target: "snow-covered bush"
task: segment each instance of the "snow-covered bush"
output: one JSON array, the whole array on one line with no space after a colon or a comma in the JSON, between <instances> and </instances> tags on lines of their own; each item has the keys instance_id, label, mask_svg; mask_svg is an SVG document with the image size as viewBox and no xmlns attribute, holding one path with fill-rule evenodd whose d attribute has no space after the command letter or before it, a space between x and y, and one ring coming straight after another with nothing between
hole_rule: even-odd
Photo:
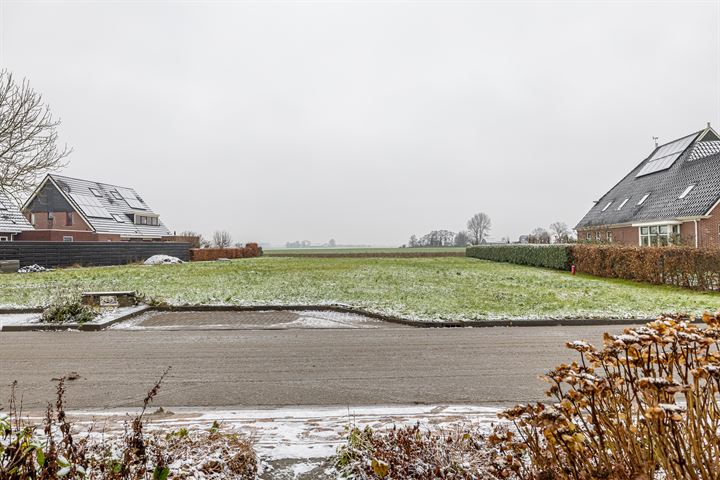
<instances>
[{"instance_id":1,"label":"snow-covered bush","mask_svg":"<svg viewBox=\"0 0 720 480\"><path fill-rule=\"evenodd\" d=\"M48 307L43 311L41 318L41 322L52 323L83 323L91 321L99 314L96 310L77 301L72 300L55 304Z\"/></svg>"}]
</instances>

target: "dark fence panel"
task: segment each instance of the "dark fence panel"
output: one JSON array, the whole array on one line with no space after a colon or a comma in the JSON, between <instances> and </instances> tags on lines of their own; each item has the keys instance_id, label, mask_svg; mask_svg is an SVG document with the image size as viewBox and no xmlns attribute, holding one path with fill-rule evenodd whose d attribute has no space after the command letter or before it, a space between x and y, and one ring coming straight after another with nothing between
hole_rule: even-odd
<instances>
[{"instance_id":1,"label":"dark fence panel","mask_svg":"<svg viewBox=\"0 0 720 480\"><path fill-rule=\"evenodd\" d=\"M51 242L20 241L16 242L0 242L0 260L19 260L21 266L36 264L46 267L64 267L76 265L91 266L121 265L136 262L143 261L153 255L160 254L175 256L184 261L190 260L189 252L191 243L156 242Z\"/></svg>"}]
</instances>

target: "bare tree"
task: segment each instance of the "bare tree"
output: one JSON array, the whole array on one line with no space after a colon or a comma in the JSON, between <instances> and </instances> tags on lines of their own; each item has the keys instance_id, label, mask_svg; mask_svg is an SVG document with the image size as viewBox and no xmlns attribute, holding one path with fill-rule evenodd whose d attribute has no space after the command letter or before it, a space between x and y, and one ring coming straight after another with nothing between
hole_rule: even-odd
<instances>
[{"instance_id":1,"label":"bare tree","mask_svg":"<svg viewBox=\"0 0 720 480\"><path fill-rule=\"evenodd\" d=\"M555 238L556 243L568 243L570 231L566 223L557 221L551 224L550 227L550 231Z\"/></svg>"},{"instance_id":2,"label":"bare tree","mask_svg":"<svg viewBox=\"0 0 720 480\"><path fill-rule=\"evenodd\" d=\"M479 245L484 239L491 229L491 221L489 216L484 211L476 214L468 220L467 227L475 245Z\"/></svg>"},{"instance_id":3,"label":"bare tree","mask_svg":"<svg viewBox=\"0 0 720 480\"><path fill-rule=\"evenodd\" d=\"M215 231L213 234L213 246L217 248L229 248L233 242L232 237L230 233L224 230L220 231Z\"/></svg>"},{"instance_id":4,"label":"bare tree","mask_svg":"<svg viewBox=\"0 0 720 480\"><path fill-rule=\"evenodd\" d=\"M197 240L192 243L195 248L208 248L211 246L211 242L204 238L201 233L190 230L186 230L181 232L180 231L180 236L189 237L195 237Z\"/></svg>"},{"instance_id":5,"label":"bare tree","mask_svg":"<svg viewBox=\"0 0 720 480\"><path fill-rule=\"evenodd\" d=\"M72 150L65 146L59 150L57 144L57 131L60 121L52 117L49 107L43 103L42 96L30 87L29 83L25 78L18 84L8 70L0 70L0 189L16 199L33 188L46 173L60 169L66 164L65 159Z\"/></svg>"},{"instance_id":6,"label":"bare tree","mask_svg":"<svg viewBox=\"0 0 720 480\"><path fill-rule=\"evenodd\" d=\"M542 227L539 227L534 229L531 233L528 238L528 243L541 244L550 244L550 233Z\"/></svg>"},{"instance_id":7,"label":"bare tree","mask_svg":"<svg viewBox=\"0 0 720 480\"><path fill-rule=\"evenodd\" d=\"M455 236L454 241L454 245L459 247L463 247L468 245L470 242L470 237L467 231L459 231Z\"/></svg>"}]
</instances>

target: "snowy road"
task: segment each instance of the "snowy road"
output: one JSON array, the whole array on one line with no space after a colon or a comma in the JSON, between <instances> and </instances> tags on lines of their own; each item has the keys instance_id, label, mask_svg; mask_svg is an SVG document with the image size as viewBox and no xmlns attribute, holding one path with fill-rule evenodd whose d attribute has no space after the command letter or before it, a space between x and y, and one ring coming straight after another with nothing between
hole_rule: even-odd
<instances>
[{"instance_id":1,"label":"snowy road","mask_svg":"<svg viewBox=\"0 0 720 480\"><path fill-rule=\"evenodd\" d=\"M167 365L173 367L155 402L155 406L218 407L307 405L476 404L505 404L543 399L544 384L536 377L554 365L575 358L563 345L567 340L584 339L599 343L605 327L514 327L510 328L456 328L434 329L410 328L248 330L110 330L99 332L0 332L0 405L6 404L9 382L18 380L25 410L42 409L53 396L55 385L52 379L76 371L81 377L68 383L67 404L71 409L136 407Z\"/></svg>"}]
</instances>

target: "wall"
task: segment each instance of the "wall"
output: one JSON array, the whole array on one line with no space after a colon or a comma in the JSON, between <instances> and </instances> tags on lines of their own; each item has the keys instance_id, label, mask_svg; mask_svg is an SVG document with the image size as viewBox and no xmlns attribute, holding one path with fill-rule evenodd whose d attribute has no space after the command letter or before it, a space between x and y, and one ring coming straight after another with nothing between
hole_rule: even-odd
<instances>
[{"instance_id":1,"label":"wall","mask_svg":"<svg viewBox=\"0 0 720 480\"><path fill-rule=\"evenodd\" d=\"M698 234L700 241L700 246L707 248L720 248L720 233L719 229L720 225L720 210L718 206L710 212L710 218L700 220L698 223Z\"/></svg>"},{"instance_id":2,"label":"wall","mask_svg":"<svg viewBox=\"0 0 720 480\"><path fill-rule=\"evenodd\" d=\"M26 231L22 232L15 237L15 241L47 241L62 242L64 236L72 236L74 241L82 242L101 241L99 242L116 241L124 240L118 234L101 234L89 231L46 230L34 230L32 231Z\"/></svg>"},{"instance_id":3,"label":"wall","mask_svg":"<svg viewBox=\"0 0 720 480\"><path fill-rule=\"evenodd\" d=\"M154 242L47 242L25 241L23 242L0 242L0 260L19 260L21 266L36 264L46 267L63 267L76 265L89 266L112 265L120 265L143 261L153 255L164 254L177 257L185 261L189 261L190 243Z\"/></svg>"},{"instance_id":4,"label":"wall","mask_svg":"<svg viewBox=\"0 0 720 480\"><path fill-rule=\"evenodd\" d=\"M53 212L54 218L51 227L48 212L35 212L35 220L34 227L39 230L49 229L58 230L89 231L93 231L77 212L73 213L73 225L66 225L66 212ZM31 220L31 214L27 211L25 215L29 222Z\"/></svg>"},{"instance_id":5,"label":"wall","mask_svg":"<svg viewBox=\"0 0 720 480\"><path fill-rule=\"evenodd\" d=\"M600 243L607 243L607 232L611 230L613 237L613 243L625 245L635 246L639 245L639 231L637 227L625 226L627 227L621 227L609 228L601 227L593 229L583 230L578 230L578 240L582 242L586 242L586 233L590 232L592 237L591 242L597 242L596 237L598 230L601 234L601 238Z\"/></svg>"}]
</instances>

